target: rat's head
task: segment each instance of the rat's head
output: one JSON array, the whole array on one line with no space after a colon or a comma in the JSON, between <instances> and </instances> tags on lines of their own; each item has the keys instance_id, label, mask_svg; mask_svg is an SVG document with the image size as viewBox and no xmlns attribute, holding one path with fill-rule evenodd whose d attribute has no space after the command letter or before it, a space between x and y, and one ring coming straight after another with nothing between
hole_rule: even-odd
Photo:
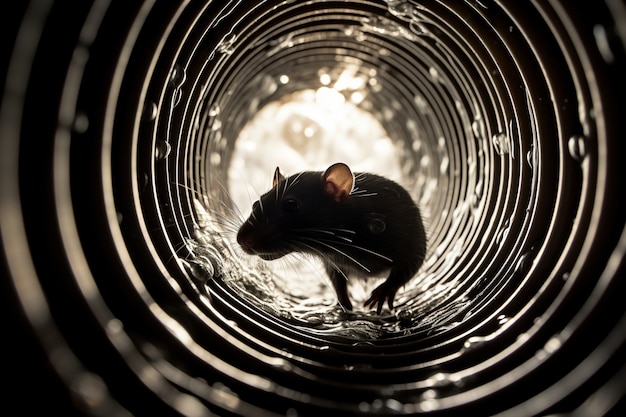
<instances>
[{"instance_id":1,"label":"rat's head","mask_svg":"<svg viewBox=\"0 0 626 417\"><path fill-rule=\"evenodd\" d=\"M266 260L277 259L291 252L311 252L306 241L302 239L302 233L325 224L327 219L333 219L333 209L348 197L354 187L354 175L348 166L342 163L331 165L325 172L305 172L286 178L281 174L277 166L273 178L273 188L254 203L251 215L238 231L237 241L246 253L256 255Z\"/></svg>"}]
</instances>

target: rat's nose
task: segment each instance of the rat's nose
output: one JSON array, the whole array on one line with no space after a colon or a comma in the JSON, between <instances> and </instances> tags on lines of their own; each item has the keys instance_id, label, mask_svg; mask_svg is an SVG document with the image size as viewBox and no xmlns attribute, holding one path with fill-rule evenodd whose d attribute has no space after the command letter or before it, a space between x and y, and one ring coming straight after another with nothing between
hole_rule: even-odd
<instances>
[{"instance_id":1,"label":"rat's nose","mask_svg":"<svg viewBox=\"0 0 626 417\"><path fill-rule=\"evenodd\" d=\"M248 231L243 228L238 231L237 237L237 241L244 251L251 254L254 253L254 248L256 244L256 241L253 235Z\"/></svg>"}]
</instances>

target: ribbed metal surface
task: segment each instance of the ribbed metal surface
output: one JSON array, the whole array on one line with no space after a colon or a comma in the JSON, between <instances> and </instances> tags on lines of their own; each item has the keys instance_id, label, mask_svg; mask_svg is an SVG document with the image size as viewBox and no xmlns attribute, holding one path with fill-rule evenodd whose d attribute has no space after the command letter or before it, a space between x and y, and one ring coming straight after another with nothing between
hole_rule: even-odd
<instances>
[{"instance_id":1,"label":"ribbed metal surface","mask_svg":"<svg viewBox=\"0 0 626 417\"><path fill-rule=\"evenodd\" d=\"M626 323L624 262L626 209L623 197L626 75L626 7L616 0L582 7L563 1L494 3L482 1L435 2L387 1L347 2L143 2L98 1L81 5L41 1L28 3L22 15L1 19L17 33L10 49L0 115L0 226L6 273L4 289L10 333L5 339L11 414L46 410L93 415L316 415L325 414L544 415L548 414L603 415L624 405ZM325 85L322 73L335 83L345 70L364 81L357 105L380 121L400 155L401 173L428 219L429 249L423 269L398 295L396 311L379 316L363 311L348 315L333 307L334 299L302 304L296 288L271 287L281 282L242 257L233 240L233 207L228 180L239 133L264 105Z\"/></svg>"}]
</instances>

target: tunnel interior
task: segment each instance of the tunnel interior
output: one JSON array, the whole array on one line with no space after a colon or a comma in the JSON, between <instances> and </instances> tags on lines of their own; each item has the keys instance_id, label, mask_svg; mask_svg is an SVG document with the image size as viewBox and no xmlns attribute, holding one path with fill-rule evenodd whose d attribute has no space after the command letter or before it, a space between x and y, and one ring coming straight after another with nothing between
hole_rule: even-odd
<instances>
[{"instance_id":1,"label":"tunnel interior","mask_svg":"<svg viewBox=\"0 0 626 417\"><path fill-rule=\"evenodd\" d=\"M620 193L626 124L621 103L626 91L626 6L614 0L583 7L555 0L537 3L362 1L170 2L147 2L133 6L112 0L72 6L59 2L32 2L21 11L9 57L1 108L2 207L0 227L4 257L7 314L14 318L14 411L40 409L29 400L34 391L54 395L53 408L90 415L170 413L184 415L316 415L333 410L344 414L525 415L608 413L624 406L626 311L623 305L626 207ZM419 206L427 232L427 256L419 272L397 292L395 309L376 314L362 305L382 278L349 281L355 310L342 310L318 259L295 254L270 263L242 253L234 237L260 195L269 190L276 165L288 175L307 170L321 170L341 160L356 171L378 173L402 184ZM34 373L44 376L30 389Z\"/></svg>"}]
</instances>

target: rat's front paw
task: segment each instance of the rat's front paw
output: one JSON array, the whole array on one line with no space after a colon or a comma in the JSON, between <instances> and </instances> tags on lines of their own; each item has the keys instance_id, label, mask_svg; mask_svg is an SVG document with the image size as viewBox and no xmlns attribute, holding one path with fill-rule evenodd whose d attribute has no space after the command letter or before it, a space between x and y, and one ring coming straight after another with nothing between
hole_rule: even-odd
<instances>
[{"instance_id":1,"label":"rat's front paw","mask_svg":"<svg viewBox=\"0 0 626 417\"><path fill-rule=\"evenodd\" d=\"M397 288L388 283L390 282L386 281L373 290L371 295L368 299L363 305L368 308L373 308L375 305L377 314L381 313L385 300L387 301L389 309L393 311L393 303Z\"/></svg>"}]
</instances>

